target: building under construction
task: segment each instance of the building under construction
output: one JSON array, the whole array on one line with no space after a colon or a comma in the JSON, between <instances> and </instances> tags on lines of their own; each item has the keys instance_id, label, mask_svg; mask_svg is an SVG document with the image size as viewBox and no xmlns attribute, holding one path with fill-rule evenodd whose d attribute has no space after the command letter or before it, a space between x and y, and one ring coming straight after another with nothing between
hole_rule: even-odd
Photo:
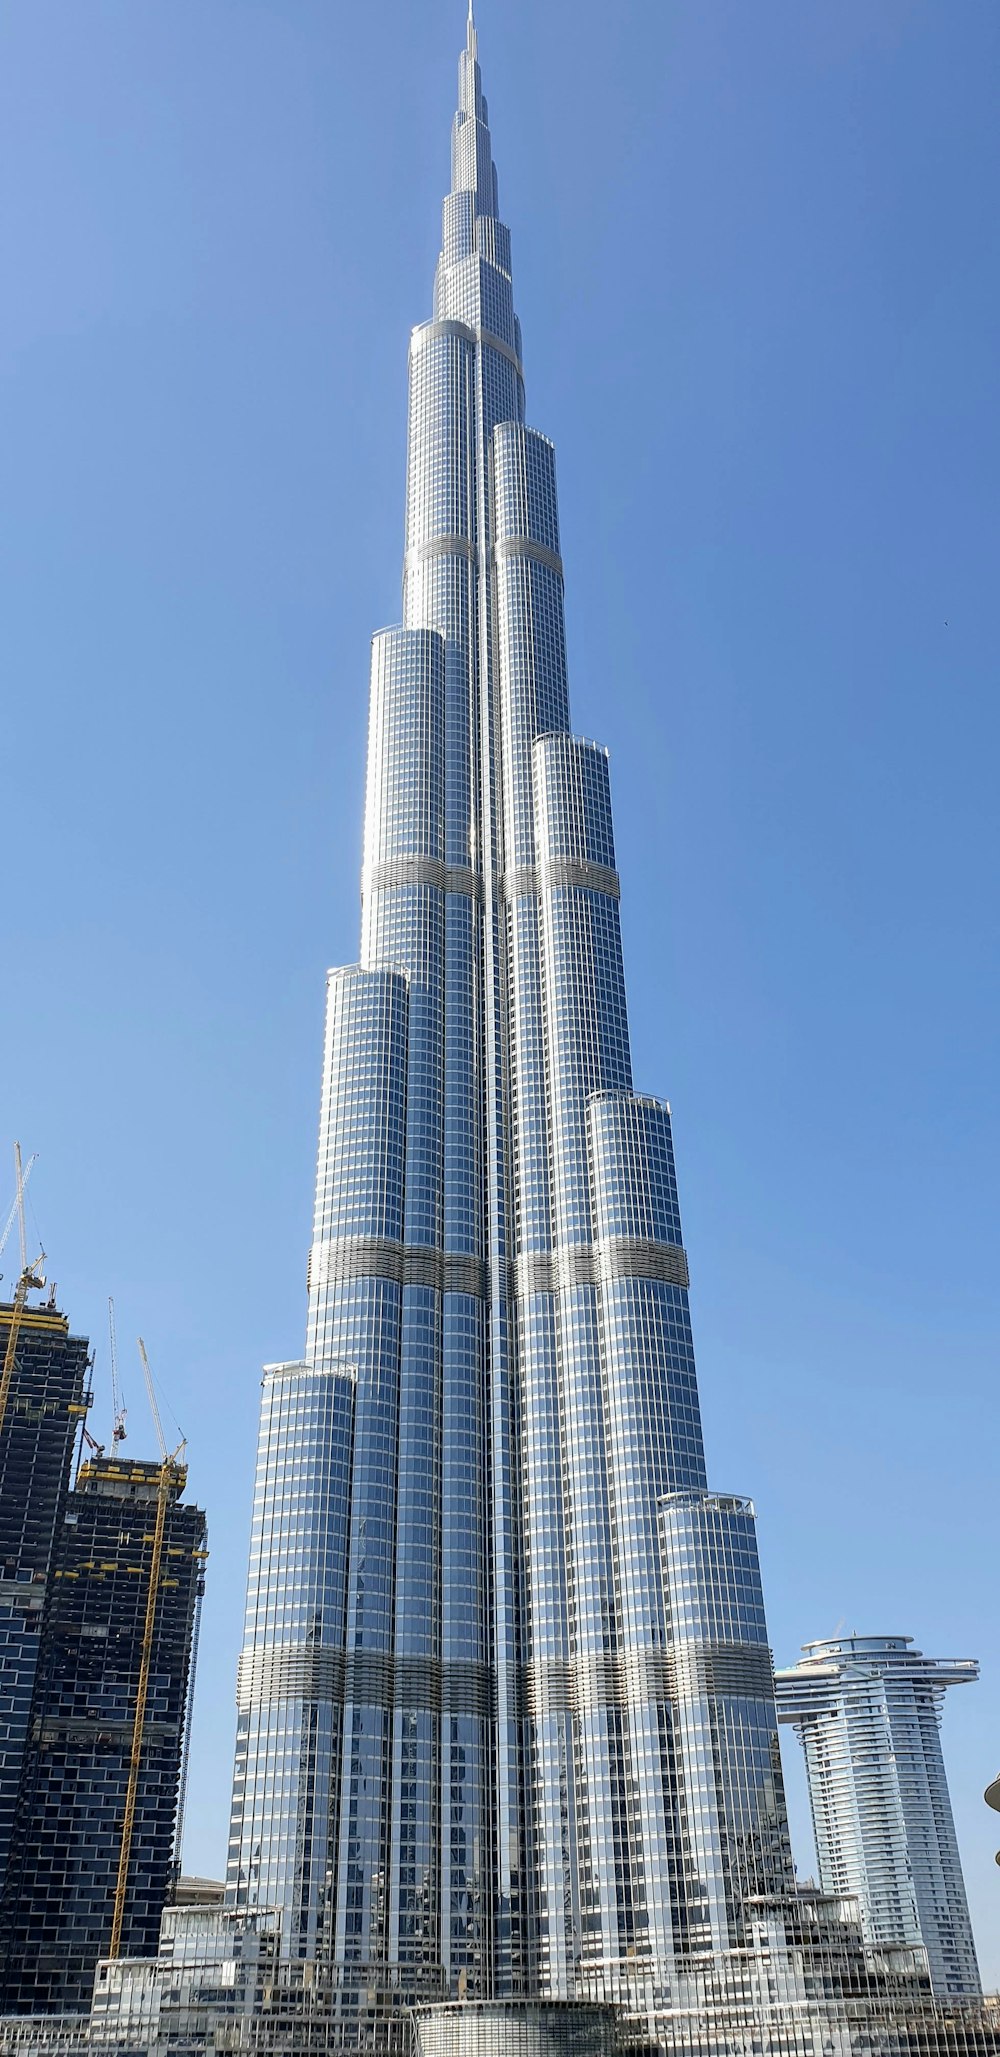
<instances>
[{"instance_id":1,"label":"building under construction","mask_svg":"<svg viewBox=\"0 0 1000 2057\"><path fill-rule=\"evenodd\" d=\"M88 1339L70 1334L66 1317L51 1306L28 1307L24 1272L13 1300L0 1305L0 1616L0 1887L5 1879L19 1805L33 1713L47 1599L51 1590L53 1566L61 1541L74 1444L89 1397L87 1393Z\"/></svg>"},{"instance_id":2,"label":"building under construction","mask_svg":"<svg viewBox=\"0 0 1000 2057\"><path fill-rule=\"evenodd\" d=\"M173 1856L193 1641L205 1566L205 1513L181 1500L187 1474L183 1464L128 1461L118 1452L84 1462L66 1503L45 1620L21 1795L10 1856L3 1914L0 2011L19 2014L89 2010L96 1962L109 1954L155 1955Z\"/></svg>"}]
</instances>

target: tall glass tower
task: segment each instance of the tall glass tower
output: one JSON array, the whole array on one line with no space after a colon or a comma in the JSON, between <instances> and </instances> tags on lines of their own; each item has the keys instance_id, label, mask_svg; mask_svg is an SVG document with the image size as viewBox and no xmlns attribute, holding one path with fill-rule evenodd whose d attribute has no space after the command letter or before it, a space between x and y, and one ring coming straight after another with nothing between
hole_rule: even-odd
<instances>
[{"instance_id":1,"label":"tall glass tower","mask_svg":"<svg viewBox=\"0 0 1000 2057\"><path fill-rule=\"evenodd\" d=\"M607 752L570 729L554 448L525 422L521 336L470 14L431 319L412 332L402 623L373 639L360 964L330 974L305 1358L265 1371L228 1880L231 1902L281 1910L285 1961L324 1968L345 2023L398 1998L514 1996L666 1999L676 1968L742 1945L750 1902L794 1890L751 1503L707 1489L668 1106L632 1084Z\"/></svg>"},{"instance_id":2,"label":"tall glass tower","mask_svg":"<svg viewBox=\"0 0 1000 2057\"><path fill-rule=\"evenodd\" d=\"M979 1677L975 1659L931 1659L915 1648L911 1637L849 1635L808 1643L798 1663L776 1674L779 1719L794 1726L804 1749L820 1879L825 1890L858 1898L863 1936L875 1946L906 1941L926 1949L933 1989L940 1996L977 1994L982 1990L943 1757L940 1731L946 1689Z\"/></svg>"}]
</instances>

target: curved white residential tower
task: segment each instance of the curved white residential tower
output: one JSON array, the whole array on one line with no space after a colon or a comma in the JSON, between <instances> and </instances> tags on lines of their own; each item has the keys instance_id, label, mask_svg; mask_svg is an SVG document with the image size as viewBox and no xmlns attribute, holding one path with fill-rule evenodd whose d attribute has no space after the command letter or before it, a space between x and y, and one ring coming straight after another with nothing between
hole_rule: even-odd
<instances>
[{"instance_id":1,"label":"curved white residential tower","mask_svg":"<svg viewBox=\"0 0 1000 2057\"><path fill-rule=\"evenodd\" d=\"M779 1720L793 1725L804 1748L820 1878L825 1891L857 1897L864 1936L871 1945L909 1943L926 1949L934 1991L941 1996L979 1994L980 1979L941 1746L940 1728L946 1688L977 1679L980 1669L974 1660L931 1659L915 1648L910 1637L850 1635L808 1643L798 1663L776 1674Z\"/></svg>"}]
</instances>

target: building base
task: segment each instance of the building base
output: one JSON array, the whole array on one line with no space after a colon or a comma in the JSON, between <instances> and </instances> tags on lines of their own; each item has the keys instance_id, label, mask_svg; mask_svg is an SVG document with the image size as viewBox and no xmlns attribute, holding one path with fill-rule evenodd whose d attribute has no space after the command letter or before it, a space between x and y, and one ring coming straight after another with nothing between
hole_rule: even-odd
<instances>
[{"instance_id":1,"label":"building base","mask_svg":"<svg viewBox=\"0 0 1000 2057\"><path fill-rule=\"evenodd\" d=\"M458 2002L419 2008L413 2012L415 2057L612 2057L621 2044L621 2017L615 2008L589 2003L513 2000L482 2002Z\"/></svg>"}]
</instances>

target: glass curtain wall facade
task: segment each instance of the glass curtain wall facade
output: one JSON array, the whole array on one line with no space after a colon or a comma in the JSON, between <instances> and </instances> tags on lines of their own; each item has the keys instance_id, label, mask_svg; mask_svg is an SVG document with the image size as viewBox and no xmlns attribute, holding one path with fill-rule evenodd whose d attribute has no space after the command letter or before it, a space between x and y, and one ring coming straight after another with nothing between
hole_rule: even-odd
<instances>
[{"instance_id":1,"label":"glass curtain wall facade","mask_svg":"<svg viewBox=\"0 0 1000 2057\"><path fill-rule=\"evenodd\" d=\"M926 1949L933 1990L940 1997L980 1994L980 1978L939 1734L946 1688L977 1679L980 1668L974 1660L930 1659L914 1648L912 1638L849 1636L806 1644L800 1663L776 1674L779 1720L794 1726L804 1750L820 1878L825 1891L856 1896L864 1936L870 1944L905 1943Z\"/></svg>"},{"instance_id":2,"label":"glass curtain wall facade","mask_svg":"<svg viewBox=\"0 0 1000 2057\"><path fill-rule=\"evenodd\" d=\"M265 1373L228 1881L231 1904L280 1910L286 1961L322 1964L346 2026L371 2004L528 1996L663 2001L677 1960L743 1941L746 1895L793 1888L751 1504L708 1493L668 1105L633 1088L607 754L570 729L554 448L525 422L522 348L473 23L469 18L431 318L412 335L402 623L373 639L360 964L330 973L305 1359Z\"/></svg>"}]
</instances>

